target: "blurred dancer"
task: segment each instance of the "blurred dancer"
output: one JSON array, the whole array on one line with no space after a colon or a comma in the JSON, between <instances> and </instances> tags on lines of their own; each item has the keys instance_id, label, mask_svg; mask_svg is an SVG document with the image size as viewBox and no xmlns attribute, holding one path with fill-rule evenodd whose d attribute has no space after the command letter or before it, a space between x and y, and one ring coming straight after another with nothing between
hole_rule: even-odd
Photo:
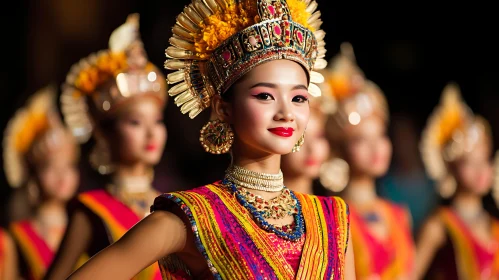
<instances>
[{"instance_id":1,"label":"blurred dancer","mask_svg":"<svg viewBox=\"0 0 499 280\"><path fill-rule=\"evenodd\" d=\"M114 31L110 37L109 48L82 60L72 68L63 87L61 101L66 123L72 128L73 134L83 143L93 134L96 144L90 158L92 166L103 175L110 174L110 183L98 190L84 192L78 196L78 203L73 208L69 226L60 250L48 275L48 279L64 279L69 276L79 256L85 253L91 256L118 240L129 229L149 213L149 208L158 193L152 186L153 176L153 168L161 159L166 139L166 130L163 120L163 111L166 100L166 83L161 71L148 61L139 36L139 19L137 13L129 16L127 22ZM133 279L161 279L158 265L154 264L139 274Z\"/></svg>"},{"instance_id":2,"label":"blurred dancer","mask_svg":"<svg viewBox=\"0 0 499 280\"><path fill-rule=\"evenodd\" d=\"M288 0L201 1L193 0L178 17L166 52L169 58L165 64L168 69L177 70L168 75L168 82L174 85L169 90L182 112L194 118L205 109L212 107L212 118L201 130L200 141L206 151L215 154L231 153L233 161L227 169L225 179L192 190L167 193L155 199L151 214L134 227L117 242L102 251L72 275L71 279L128 279L147 265L159 261L165 279L355 279L352 250L349 244L348 208L341 198L313 196L294 192L285 187L280 167L281 155L297 151L304 141L303 137L310 113L308 99L321 93L316 84L324 78L313 70L325 67L324 32L320 30L321 21L316 1Z\"/></svg>"},{"instance_id":3,"label":"blurred dancer","mask_svg":"<svg viewBox=\"0 0 499 280\"><path fill-rule=\"evenodd\" d=\"M325 130L326 116L320 107L320 96L309 101L310 107L310 118L305 133L305 141L298 153L291 153L283 156L281 166L285 178L284 185L294 191L306 194L323 195L327 194L326 190L316 181L319 177L321 167L328 158L330 151L330 147L325 135Z\"/></svg>"},{"instance_id":4,"label":"blurred dancer","mask_svg":"<svg viewBox=\"0 0 499 280\"><path fill-rule=\"evenodd\" d=\"M487 213L482 204L482 197L488 193L492 185L492 138L489 126L486 120L474 115L462 99L459 87L451 82L445 88L442 95L441 102L429 119L422 138L421 149L426 169L429 175L438 182L438 190L444 198L451 198L451 204L447 207L442 206L436 213L425 222L418 240L416 275L419 279L451 279L467 280L476 279L499 279L499 222Z\"/></svg>"},{"instance_id":5,"label":"blurred dancer","mask_svg":"<svg viewBox=\"0 0 499 280\"><path fill-rule=\"evenodd\" d=\"M78 146L71 132L66 129L59 118L55 103L56 99L55 90L48 87L34 94L26 106L20 109L9 123L4 136L4 168L9 184L15 188L25 188L29 195L29 201L25 201L24 207L32 207L32 214L28 219L15 222L10 225L10 230L19 249L20 263L20 275L26 279L42 279L52 261L61 241L67 225L66 203L72 198L77 189L79 178L77 167L79 156Z\"/></svg>"},{"instance_id":6,"label":"blurred dancer","mask_svg":"<svg viewBox=\"0 0 499 280\"><path fill-rule=\"evenodd\" d=\"M19 278L18 271L18 257L14 242L12 238L8 232L0 228L0 280L4 280L17 279Z\"/></svg>"},{"instance_id":7,"label":"blurred dancer","mask_svg":"<svg viewBox=\"0 0 499 280\"><path fill-rule=\"evenodd\" d=\"M324 109L332 111L326 125L326 134L331 144L332 156L322 169L321 176L322 185L340 193L350 206L353 244L357 279L409 279L413 271L414 246L412 238L410 212L405 208L376 196L375 180L386 173L391 159L392 146L387 134L389 114L385 98L381 90L373 82L366 79L356 63L352 46L345 42L341 47L341 52L333 59L325 76L323 103Z\"/></svg>"}]
</instances>

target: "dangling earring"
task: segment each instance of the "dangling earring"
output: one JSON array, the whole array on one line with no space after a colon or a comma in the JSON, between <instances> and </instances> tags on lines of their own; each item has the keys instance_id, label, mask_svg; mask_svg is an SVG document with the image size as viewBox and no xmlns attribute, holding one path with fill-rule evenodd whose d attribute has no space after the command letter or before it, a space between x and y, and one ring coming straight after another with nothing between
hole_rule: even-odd
<instances>
[{"instance_id":1,"label":"dangling earring","mask_svg":"<svg viewBox=\"0 0 499 280\"><path fill-rule=\"evenodd\" d=\"M340 158L334 158L322 164L320 171L320 183L326 188L334 192L340 192L347 186L349 179L349 167L348 163L344 160Z\"/></svg>"},{"instance_id":2,"label":"dangling earring","mask_svg":"<svg viewBox=\"0 0 499 280\"><path fill-rule=\"evenodd\" d=\"M92 167L97 170L100 174L104 175L112 173L114 171L115 167L112 162L110 149L108 147L107 142L103 139L97 139L97 143L90 153L89 160Z\"/></svg>"},{"instance_id":3,"label":"dangling earring","mask_svg":"<svg viewBox=\"0 0 499 280\"><path fill-rule=\"evenodd\" d=\"M438 184L438 191L441 197L446 199L452 197L456 191L457 187L457 184L454 177L450 175L446 175L448 176L440 182Z\"/></svg>"},{"instance_id":4,"label":"dangling earring","mask_svg":"<svg viewBox=\"0 0 499 280\"><path fill-rule=\"evenodd\" d=\"M40 190L38 186L33 180L29 180L27 184L27 190L28 200L31 205L31 206L36 207L40 202Z\"/></svg>"},{"instance_id":5,"label":"dangling earring","mask_svg":"<svg viewBox=\"0 0 499 280\"><path fill-rule=\"evenodd\" d=\"M300 151L301 146L304 144L305 134L305 132L304 132L298 141L294 146L292 150L293 153Z\"/></svg>"},{"instance_id":6,"label":"dangling earring","mask_svg":"<svg viewBox=\"0 0 499 280\"><path fill-rule=\"evenodd\" d=\"M205 151L214 154L223 154L229 152L232 146L234 138L234 134L229 124L218 120L210 121L205 125L204 125L200 132L200 142L203 147Z\"/></svg>"}]
</instances>

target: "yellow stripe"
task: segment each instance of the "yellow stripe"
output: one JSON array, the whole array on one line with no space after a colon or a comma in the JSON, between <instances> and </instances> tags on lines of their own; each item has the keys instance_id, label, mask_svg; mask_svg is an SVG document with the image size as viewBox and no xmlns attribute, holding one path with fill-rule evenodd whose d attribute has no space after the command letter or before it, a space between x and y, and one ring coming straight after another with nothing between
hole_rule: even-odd
<instances>
[{"instance_id":1,"label":"yellow stripe","mask_svg":"<svg viewBox=\"0 0 499 280\"><path fill-rule=\"evenodd\" d=\"M44 275L46 271L45 270L41 256L37 254L37 250L35 246L31 242L29 237L19 225L12 224L10 228L13 233L13 237L17 239L20 246L23 252L26 257L29 264L29 268L33 274L36 279L41 279Z\"/></svg>"}]
</instances>

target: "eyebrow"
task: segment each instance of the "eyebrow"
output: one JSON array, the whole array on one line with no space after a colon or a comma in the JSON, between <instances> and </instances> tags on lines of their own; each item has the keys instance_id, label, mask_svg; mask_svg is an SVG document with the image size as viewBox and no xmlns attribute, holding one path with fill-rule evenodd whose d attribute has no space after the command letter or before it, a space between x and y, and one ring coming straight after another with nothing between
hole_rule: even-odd
<instances>
[{"instance_id":1,"label":"eyebrow","mask_svg":"<svg viewBox=\"0 0 499 280\"><path fill-rule=\"evenodd\" d=\"M268 83L258 83L250 87L251 90L251 88L260 87L266 87L276 89L278 86L276 84ZM299 85L295 85L292 89L293 90L301 89L308 90L308 89L309 88L302 84L297 84Z\"/></svg>"}]
</instances>

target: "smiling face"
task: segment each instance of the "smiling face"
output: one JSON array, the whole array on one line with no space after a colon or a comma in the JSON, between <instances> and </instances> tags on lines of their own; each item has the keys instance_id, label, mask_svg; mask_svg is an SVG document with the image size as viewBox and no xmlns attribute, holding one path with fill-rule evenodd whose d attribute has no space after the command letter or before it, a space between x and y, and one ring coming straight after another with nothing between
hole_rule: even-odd
<instances>
[{"instance_id":1,"label":"smiling face","mask_svg":"<svg viewBox=\"0 0 499 280\"><path fill-rule=\"evenodd\" d=\"M290 153L292 149L304 132L309 118L308 85L306 71L298 64L288 60L274 60L257 66L249 72L234 85L230 91L230 102L222 102L217 110L218 117L232 126L235 135L234 148L262 156L274 154L284 155Z\"/></svg>"}]
</instances>

